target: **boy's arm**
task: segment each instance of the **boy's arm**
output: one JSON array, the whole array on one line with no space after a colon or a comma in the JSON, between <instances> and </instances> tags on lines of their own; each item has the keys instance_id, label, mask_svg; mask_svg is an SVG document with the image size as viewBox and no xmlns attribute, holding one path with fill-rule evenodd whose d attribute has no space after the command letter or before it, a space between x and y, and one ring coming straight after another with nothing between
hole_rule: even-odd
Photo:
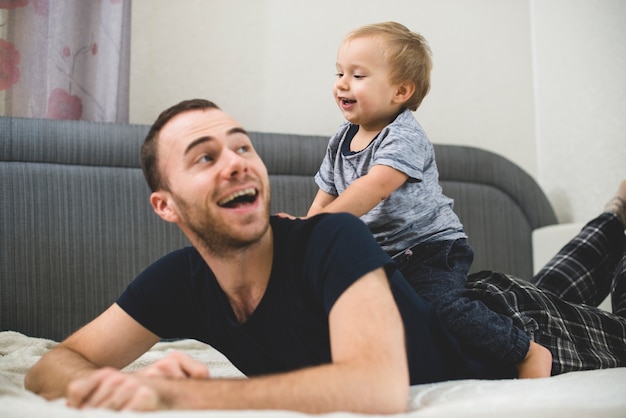
<instances>
[{"instance_id":1,"label":"boy's arm","mask_svg":"<svg viewBox=\"0 0 626 418\"><path fill-rule=\"evenodd\" d=\"M359 217L367 213L382 201L388 198L390 194L407 181L408 177L405 173L385 165L376 165L370 168L368 173L352 182L348 188L340 195L336 197L323 192L319 191L307 215L310 216L324 212L347 212Z\"/></svg>"},{"instance_id":2,"label":"boy's arm","mask_svg":"<svg viewBox=\"0 0 626 418\"><path fill-rule=\"evenodd\" d=\"M313 413L344 411L367 413L398 413L406 410L409 386L408 366L404 338L404 327L383 268L367 274L350 286L339 298L331 310L329 317L332 363L310 367L290 372L245 379L180 379L150 378L104 370L71 384L69 404L77 407L103 407L119 409L285 409ZM128 397L131 392L138 396Z\"/></svg>"},{"instance_id":3,"label":"boy's arm","mask_svg":"<svg viewBox=\"0 0 626 418\"><path fill-rule=\"evenodd\" d=\"M332 201L336 199L336 196L330 194L318 188L318 191L310 207L306 216L309 217L316 215L322 212L325 207L329 205Z\"/></svg>"}]
</instances>

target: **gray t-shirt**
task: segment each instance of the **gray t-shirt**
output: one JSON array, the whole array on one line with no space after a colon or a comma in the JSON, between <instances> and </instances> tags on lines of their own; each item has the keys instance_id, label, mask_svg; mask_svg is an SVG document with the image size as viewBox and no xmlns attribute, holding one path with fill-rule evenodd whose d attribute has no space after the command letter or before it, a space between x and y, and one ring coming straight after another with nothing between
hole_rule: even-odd
<instances>
[{"instance_id":1,"label":"gray t-shirt","mask_svg":"<svg viewBox=\"0 0 626 418\"><path fill-rule=\"evenodd\" d=\"M422 242L437 240L451 240L467 237L459 219L452 209L453 200L443 194L438 178L439 176L432 144L410 110L401 112L394 121L383 129L375 139L364 149L358 152L344 151L349 149L347 134L354 125L349 122L342 124L337 132L330 138L325 157L315 178L318 187L325 192L338 197L354 180L366 174L375 165L385 165L405 173L410 179L361 218L366 223L381 247L391 256Z\"/></svg>"}]
</instances>

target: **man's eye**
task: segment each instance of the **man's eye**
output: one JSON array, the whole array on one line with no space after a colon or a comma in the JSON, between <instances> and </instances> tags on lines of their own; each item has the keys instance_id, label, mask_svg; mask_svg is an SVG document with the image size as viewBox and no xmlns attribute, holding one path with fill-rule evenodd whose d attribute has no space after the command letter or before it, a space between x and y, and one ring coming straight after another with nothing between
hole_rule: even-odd
<instances>
[{"instance_id":1,"label":"man's eye","mask_svg":"<svg viewBox=\"0 0 626 418\"><path fill-rule=\"evenodd\" d=\"M203 155L198 158L198 162L202 163L211 162L213 159L208 155Z\"/></svg>"},{"instance_id":2,"label":"man's eye","mask_svg":"<svg viewBox=\"0 0 626 418\"><path fill-rule=\"evenodd\" d=\"M237 153L242 154L248 152L250 149L250 147L246 145L244 146L242 146L237 149Z\"/></svg>"}]
</instances>

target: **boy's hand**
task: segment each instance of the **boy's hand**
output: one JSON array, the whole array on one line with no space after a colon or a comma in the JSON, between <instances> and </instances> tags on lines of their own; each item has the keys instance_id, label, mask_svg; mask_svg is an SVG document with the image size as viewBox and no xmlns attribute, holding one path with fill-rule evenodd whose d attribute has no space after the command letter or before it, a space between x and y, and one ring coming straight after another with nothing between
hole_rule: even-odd
<instances>
[{"instance_id":1,"label":"boy's hand","mask_svg":"<svg viewBox=\"0 0 626 418\"><path fill-rule=\"evenodd\" d=\"M292 220L301 219L307 219L307 217L305 216L301 217L297 217L293 215L284 212L275 213L277 214L275 215L281 218L284 218Z\"/></svg>"}]
</instances>

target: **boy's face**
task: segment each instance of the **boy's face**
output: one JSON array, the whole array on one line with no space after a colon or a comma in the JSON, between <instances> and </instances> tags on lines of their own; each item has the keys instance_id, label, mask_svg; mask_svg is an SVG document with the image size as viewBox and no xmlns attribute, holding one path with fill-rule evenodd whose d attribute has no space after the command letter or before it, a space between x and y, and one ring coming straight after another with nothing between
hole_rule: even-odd
<instances>
[{"instance_id":1,"label":"boy's face","mask_svg":"<svg viewBox=\"0 0 626 418\"><path fill-rule=\"evenodd\" d=\"M369 131L379 131L391 122L400 110L402 103L398 102L397 94L398 86L391 82L389 68L383 56L384 42L379 36L366 36L346 41L340 46L337 56L337 78L333 87L333 92L336 102L347 120Z\"/></svg>"}]
</instances>

